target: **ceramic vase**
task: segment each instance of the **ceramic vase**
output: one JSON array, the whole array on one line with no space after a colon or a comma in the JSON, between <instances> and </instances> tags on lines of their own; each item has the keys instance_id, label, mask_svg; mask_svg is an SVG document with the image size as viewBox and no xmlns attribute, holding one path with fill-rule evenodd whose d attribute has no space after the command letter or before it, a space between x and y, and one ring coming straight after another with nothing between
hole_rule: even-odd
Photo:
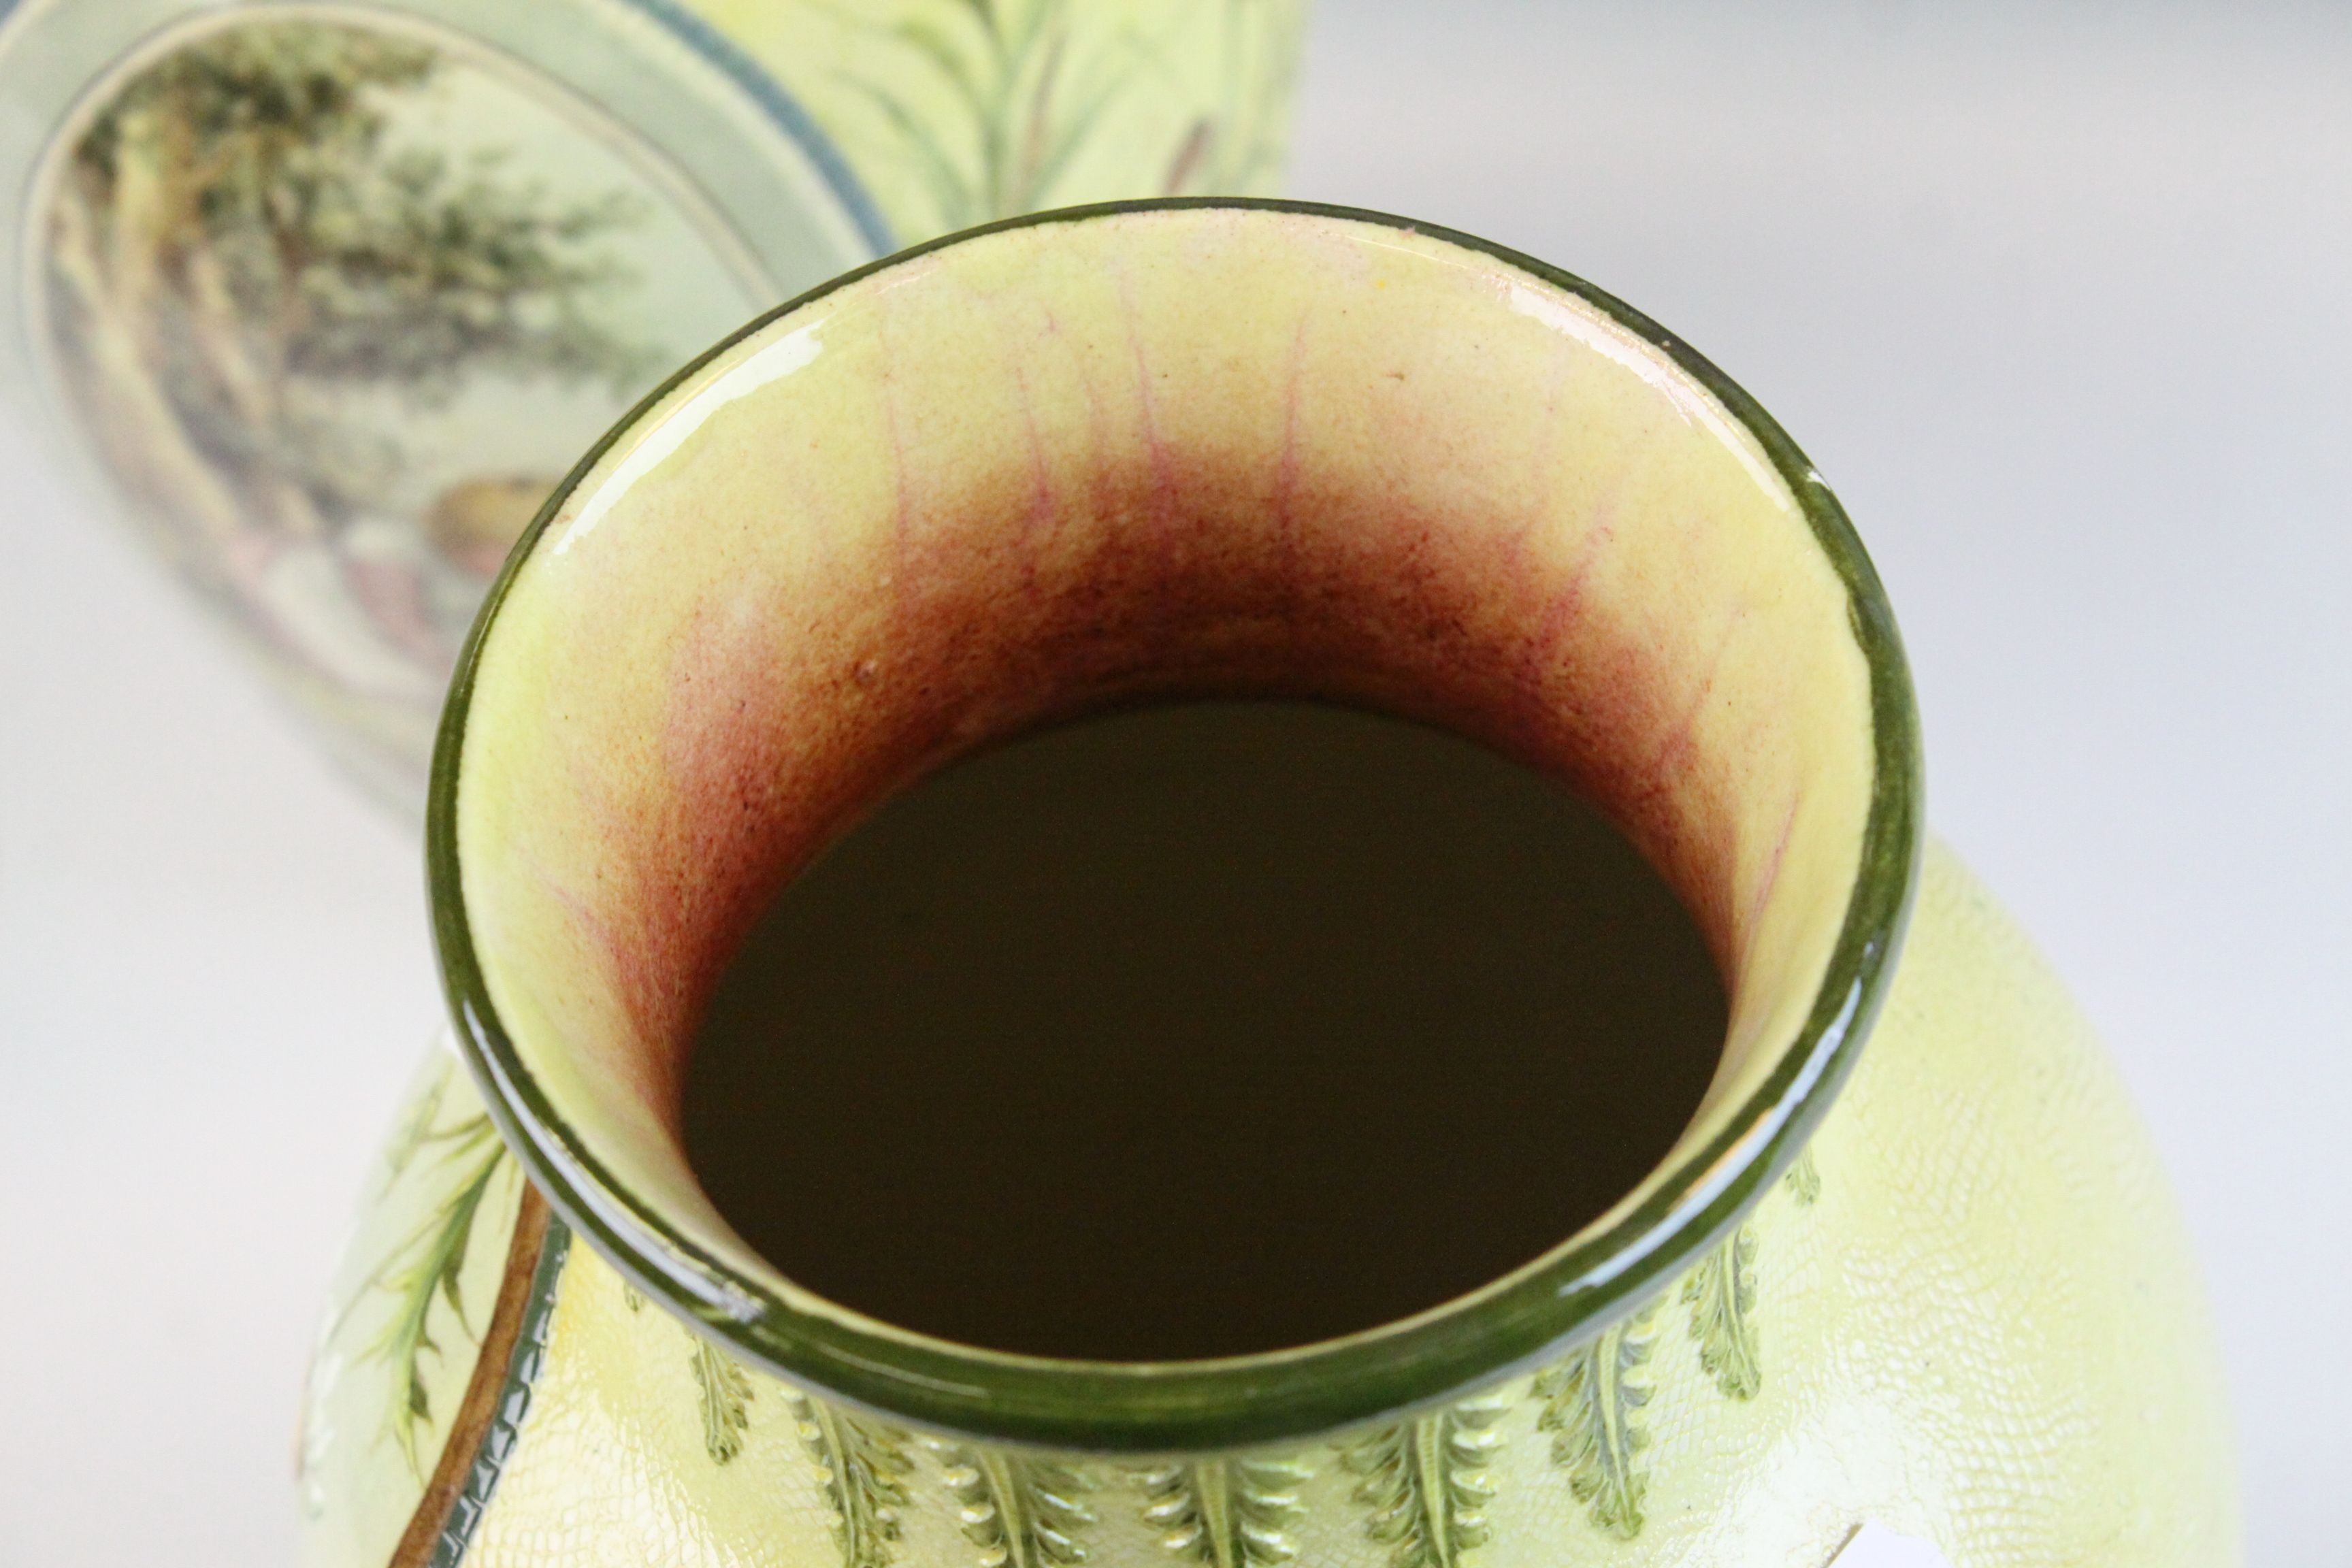
<instances>
[{"instance_id":1,"label":"ceramic vase","mask_svg":"<svg viewBox=\"0 0 2352 1568\"><path fill-rule=\"evenodd\" d=\"M399 812L420 814L434 721L456 651L499 562L574 456L669 369L744 319L862 261L950 229L1049 205L1189 191L1263 192L1278 167L1302 0L391 0L226 4L214 0L20 0L0 30L0 181L12 195L0 212L0 375L47 445L89 473L91 500L128 519L359 779Z\"/></svg>"},{"instance_id":2,"label":"ceramic vase","mask_svg":"<svg viewBox=\"0 0 2352 1568\"><path fill-rule=\"evenodd\" d=\"M2221 1565L2237 1553L2230 1443L2200 1290L2159 1170L2106 1062L2031 944L1923 826L1913 692L1883 590L1835 498L1790 440L1741 390L1656 324L1560 271L1468 237L1369 215L1273 204L1171 202L1061 213L982 229L853 274L744 331L682 373L581 463L506 568L458 667L434 774L428 859L457 1050L426 1070L394 1141L312 1368L300 1479L312 1563L328 1565L786 1564L798 1568L1563 1568L1564 1564L1830 1564L1866 1530L1961 1567ZM1339 1340L1222 1361L1133 1365L1008 1355L913 1334L816 1297L742 1244L701 1194L679 1142L680 1075L698 1006L751 919L832 832L885 793L979 744L1114 703L1200 694L1317 697L1448 726L1583 792L1643 850L1696 916L1726 979L1731 1019L1712 1087L1669 1155L1602 1217L1524 1268L1415 1317ZM842 1215L877 1247L913 1245L890 1214Z\"/></svg>"}]
</instances>

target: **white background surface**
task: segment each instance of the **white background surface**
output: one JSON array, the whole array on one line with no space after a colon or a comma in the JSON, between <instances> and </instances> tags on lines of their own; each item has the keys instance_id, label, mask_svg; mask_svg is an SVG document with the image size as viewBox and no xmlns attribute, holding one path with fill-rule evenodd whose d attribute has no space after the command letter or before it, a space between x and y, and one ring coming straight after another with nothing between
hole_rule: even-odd
<instances>
[{"instance_id":1,"label":"white background surface","mask_svg":"<svg viewBox=\"0 0 2352 1568\"><path fill-rule=\"evenodd\" d=\"M1699 6L1324 0L1304 77L1292 190L1406 213L1517 245L1620 293L1705 351L1775 412L1839 489L1880 563L1912 648L1927 725L1932 817L2034 929L2108 1037L2166 1154L2206 1260L2235 1393L2254 1562L2345 1562L2343 1500L2352 1484L2352 7ZM0 435L0 1564L277 1564L291 1561L290 1433L300 1368L347 1204L438 1013L415 850L326 770L122 534L88 523L19 437Z\"/></svg>"}]
</instances>

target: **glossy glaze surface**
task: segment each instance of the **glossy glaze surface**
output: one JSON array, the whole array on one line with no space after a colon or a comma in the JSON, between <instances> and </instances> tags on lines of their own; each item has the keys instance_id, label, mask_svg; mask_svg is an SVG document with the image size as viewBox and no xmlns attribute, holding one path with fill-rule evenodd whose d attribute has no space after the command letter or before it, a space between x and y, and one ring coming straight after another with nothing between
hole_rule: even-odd
<instances>
[{"instance_id":1,"label":"glossy glaze surface","mask_svg":"<svg viewBox=\"0 0 2352 1568\"><path fill-rule=\"evenodd\" d=\"M1104 1568L1322 1562L1351 1568L1757 1562L1819 1566L1866 1520L1933 1542L1958 1568L2224 1564L2239 1560L2231 1442L2205 1306L2163 1177L2105 1057L2032 944L1949 853L1932 848L1904 962L1863 1060L1806 1154L1731 1237L1622 1327L1459 1415L1317 1441L1168 1464L1072 1457L1078 1516L1015 1515L1024 1537L1002 1558L957 1483L991 1473L893 1424L829 1405L733 1361L646 1302L590 1249L573 1247L556 1287L551 1352L467 1563L803 1564L809 1568L1066 1563L1056 1534ZM312 1563L381 1564L385 1526L362 1544L349 1522L362 1496L381 1520L419 1490L356 1401L388 1397L345 1371L340 1439L342 1484L310 1526ZM446 1342L457 1376L472 1369L471 1342L453 1330ZM486 1226L471 1248L496 1267L507 1237ZM852 1447L855 1482L843 1502L832 1467ZM366 1233L384 1246L394 1220L380 1213ZM362 1371L385 1387L394 1370L378 1360ZM421 1451L432 1457L444 1429L427 1423ZM1026 1456L990 1454L999 1478Z\"/></svg>"},{"instance_id":2,"label":"glossy glaze surface","mask_svg":"<svg viewBox=\"0 0 2352 1568\"><path fill-rule=\"evenodd\" d=\"M1833 499L1787 438L1724 377L1624 306L1528 258L1373 216L1269 205L1178 203L1070 212L995 226L849 277L714 351L592 458L511 564L452 695L430 834L445 977L514 1132L554 1200L728 1335L871 1399L1045 1442L1063 1433L1125 1448L1328 1426L1543 1349L1671 1272L1796 1152L1874 1012L1910 894L1917 842L1916 735L1899 648L1874 577ZM975 1382L967 1354L843 1312L780 1278L728 1234L687 1173L676 1139L677 1072L702 994L772 887L879 791L992 736L1112 700L1184 694L1321 696L1433 719L1585 791L1678 889L1729 980L1733 1018L1717 1080L1675 1154L1585 1236L1455 1310L1293 1356L1244 1394L1220 1374L995 1359Z\"/></svg>"},{"instance_id":3,"label":"glossy glaze surface","mask_svg":"<svg viewBox=\"0 0 2352 1568\"><path fill-rule=\"evenodd\" d=\"M498 1474L488 1505L426 1522L480 1560L973 1563L1323 1559L1400 1567L1593 1560L1823 1562L1864 1518L1934 1541L1956 1563L2227 1562L2234 1551L2231 1488L2201 1305L2159 1178L2083 1028L2030 952L1955 865L1931 856L1911 947L1885 993L1917 871L1916 748L1900 655L1868 562L1803 458L1736 386L1626 308L1520 257L1360 214L1175 205L1003 227L858 277L720 350L596 457L508 576L451 706L432 841L445 966L492 1112L579 1242L551 1272L544 1243L512 1250L505 1280L553 1279L530 1335L475 1375L518 1420L448 1441L441 1468ZM677 1058L703 989L762 893L876 793L996 732L1137 691L1272 691L1369 700L1444 722L1585 787L1674 881L1730 979L1732 1020L1717 1079L1684 1141L1616 1209L1536 1266L1414 1320L1279 1356L1153 1366L992 1356L863 1320L783 1279L725 1232L678 1157Z\"/></svg>"}]
</instances>

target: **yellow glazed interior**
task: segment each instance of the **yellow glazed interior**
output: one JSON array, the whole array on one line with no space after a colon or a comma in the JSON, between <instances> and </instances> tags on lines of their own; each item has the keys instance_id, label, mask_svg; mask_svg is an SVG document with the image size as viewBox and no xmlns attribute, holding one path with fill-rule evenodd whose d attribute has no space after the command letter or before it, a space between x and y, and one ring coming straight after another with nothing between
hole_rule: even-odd
<instances>
[{"instance_id":1,"label":"yellow glazed interior","mask_svg":"<svg viewBox=\"0 0 2352 1568\"><path fill-rule=\"evenodd\" d=\"M634 1273L677 1286L704 1319L752 1324L780 1310L911 1341L804 1293L737 1240L698 1189L677 1139L680 1078L698 1005L774 889L884 795L970 748L1100 706L1179 694L1311 695L1407 714L1463 732L1570 784L1600 804L1666 875L1702 925L1731 992L1730 1034L1711 1090L1673 1155L1586 1237L1652 1218L1632 1246L1687 1255L1794 1134L1790 1124L1875 995L1839 964L1872 855L1899 884L1867 942L1866 980L1887 960L1912 873L1916 818L1885 823L1889 752L1909 787L1909 731L1890 748L1885 712L1909 710L1888 627L1874 668L1862 627L1882 609L1857 548L1838 559L1821 535L1825 492L1776 431L1646 323L1521 260L1384 221L1302 209L1181 203L1008 226L895 259L785 310L713 354L638 412L561 492L487 614L446 731L436 825L463 896L443 935L478 967L468 1026L498 1040L482 1065L562 1205Z\"/></svg>"}]
</instances>

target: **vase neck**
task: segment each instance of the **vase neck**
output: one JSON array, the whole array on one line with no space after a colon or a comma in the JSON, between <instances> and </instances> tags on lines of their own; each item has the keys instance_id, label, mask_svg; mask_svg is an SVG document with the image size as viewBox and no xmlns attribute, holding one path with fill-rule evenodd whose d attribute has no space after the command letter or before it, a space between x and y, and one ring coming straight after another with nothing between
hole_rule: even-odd
<instances>
[{"instance_id":1,"label":"vase neck","mask_svg":"<svg viewBox=\"0 0 2352 1568\"><path fill-rule=\"evenodd\" d=\"M782 1372L916 1419L999 1436L1127 1427L1129 1441L1299 1422L1437 1395L1596 1323L1733 1215L1825 1102L1870 1007L1907 898L1916 839L1909 690L1874 577L1819 479L1738 389L1629 311L1560 275L1460 239L1325 212L1185 205L1006 225L883 265L786 310L688 370L573 477L500 585L454 693L436 789L433 853L446 965L488 1081L552 1194L619 1262ZM700 1193L680 1144L681 1076L702 1005L750 924L782 884L877 799L976 746L1112 704L1203 695L1313 697L1392 711L1460 731L1593 799L1665 876L1701 926L1728 985L1732 1018L1714 1084L1675 1152L1606 1215L1527 1269L1420 1317L1323 1346L1179 1370L1034 1361L926 1341L815 1298L739 1241ZM1279 1410L1264 1394L1275 1369L1302 1390Z\"/></svg>"}]
</instances>

